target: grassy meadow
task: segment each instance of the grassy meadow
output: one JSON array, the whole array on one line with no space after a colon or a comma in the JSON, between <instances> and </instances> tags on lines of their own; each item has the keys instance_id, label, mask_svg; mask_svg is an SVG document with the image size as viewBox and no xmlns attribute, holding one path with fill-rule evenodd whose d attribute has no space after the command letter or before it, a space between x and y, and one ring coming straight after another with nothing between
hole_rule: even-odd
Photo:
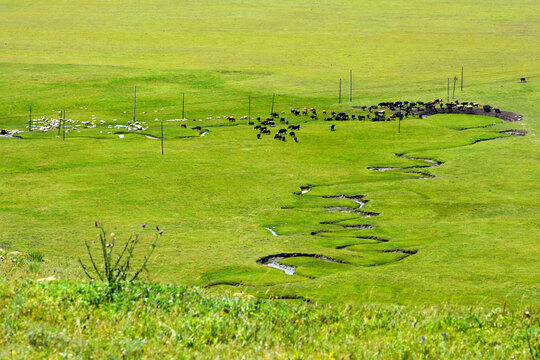
<instances>
[{"instance_id":1,"label":"grassy meadow","mask_svg":"<svg viewBox=\"0 0 540 360\"><path fill-rule=\"evenodd\" d=\"M331 332L334 322L357 330L342 346L308 331L305 347L325 358L358 353L363 346L371 349L364 358L470 357L483 350L498 358L534 356L527 343L530 328L523 330L522 312L540 307L539 231L540 223L539 149L540 5L537 1L490 1L439 3L418 0L387 3L368 1L212 1L201 2L151 1L0 1L0 129L22 130L21 139L0 137L0 249L45 254L44 264L0 264L0 311L5 321L5 344L26 346L28 332L39 323L39 316L18 327L8 307L29 315L38 299L70 297L54 311L81 310L89 300L78 295L99 290L85 283L76 258L86 259L84 240L96 240L95 219L121 239L140 232L146 246L152 239L149 228L158 225L164 230L146 276L159 291L181 291L184 303L205 302L196 308L228 308L256 323L260 305L269 327L278 315L314 312L325 319L317 330ZM165 325L151 333L126 330L133 324L126 320L115 329L127 339L157 336L167 329L178 335L164 354L150 351L157 343L123 344L131 356L166 356L189 347L188 357L202 355L197 340L219 338L207 355L238 353L248 341L270 344L262 330L223 347L225 323L210 324L200 338L185 340L177 324L163 318L186 309L169 310L157 296L156 313L145 306L137 311L122 303L117 314L106 306L102 315L98 306L84 314L115 323L115 316L158 316ZM358 106L388 101L447 99L447 78L450 82L450 99L479 102L523 115L523 121L508 124L492 116L446 115L381 122L366 121L324 122L322 110L367 115ZM508 326L493 332L489 341L481 332L451 348L418 346L420 331L405 329L409 318L419 318L430 337L439 336L447 325L466 337L474 332L472 323L501 317ZM273 140L274 131L287 126L281 122L260 140L247 120L249 101L252 118L269 116L275 94L273 109L291 124L299 124L298 142ZM293 352L293 343L279 343L288 336L303 337L282 322L269 349L249 347L252 357L305 357ZM294 276L256 262L261 258L281 253L318 254L337 262L302 256L279 261L297 268ZM64 343L52 341L32 345L16 356L42 357L56 354ZM57 129L38 131L42 117L57 118L64 109L69 120L64 141ZM400 322L386 333L361 330L361 319L379 317ZM133 86L137 86L136 118L146 130L135 132L120 128L133 118ZM319 119L291 115L290 108L316 107ZM85 357L121 351L94 343ZM353 344L356 338L388 335L384 342ZM351 198L363 194L361 211L335 212L331 209L358 207ZM48 287L33 280L52 275L62 280ZM65 318L69 333L76 332L77 318ZM512 136L501 132L511 129L526 130L527 136ZM73 355L89 344L79 342L68 349ZM35 131L27 132L30 105ZM384 347L401 339L405 345L388 350ZM537 317L533 317L531 335L538 336ZM352 101L349 96L349 70L353 72ZM210 318L222 316L223 312L201 311ZM318 305L276 299L305 299ZM166 121L182 118L182 97L187 121ZM333 307L351 312L343 319ZM404 168L375 172L371 167ZM239 292L245 299L222 297ZM91 320L88 328L104 334ZM342 82L342 102L338 102L340 78ZM159 138L163 122L163 155ZM467 320L454 320L469 311ZM439 161L439 167L420 158ZM43 315L46 323L58 321ZM460 89L462 65L464 89ZM83 122L97 124L84 129ZM327 344L317 351L316 343Z\"/></svg>"}]
</instances>

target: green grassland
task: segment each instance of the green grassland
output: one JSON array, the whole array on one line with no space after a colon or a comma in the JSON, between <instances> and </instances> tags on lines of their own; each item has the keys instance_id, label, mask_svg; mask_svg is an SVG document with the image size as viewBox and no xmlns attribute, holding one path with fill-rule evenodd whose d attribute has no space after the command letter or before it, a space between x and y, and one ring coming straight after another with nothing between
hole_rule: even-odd
<instances>
[{"instance_id":1,"label":"green grassland","mask_svg":"<svg viewBox=\"0 0 540 360\"><path fill-rule=\"evenodd\" d=\"M93 220L100 219L119 236L126 236L144 222L161 225L167 232L151 265L153 279L179 284L217 285L216 291L232 284L250 285L245 290L258 296L299 296L320 301L496 305L508 300L509 306L538 305L540 276L538 269L538 113L538 4L532 1L437 4L420 1L384 5L372 2L231 2L180 3L164 1L130 3L119 1L85 3L28 1L1 3L0 10L7 20L0 24L1 127L25 129L30 104L35 118L56 116L61 109L74 121L98 121L97 128L70 131L62 142L55 131L22 133L23 140L1 139L0 247L26 251L39 250L54 262L72 262L83 253L82 239L94 239ZM350 107L390 100L428 100L446 96L446 78L459 76L462 64L465 69L465 90L456 89L458 99L486 103L525 115L523 122L510 124L486 117L449 115L404 120L399 134L396 122L340 122L332 133L327 122L293 118L288 109L304 106L363 113ZM244 119L230 125L223 116L247 116L248 96L252 96L252 116L268 116L273 92L278 94L274 108L292 122L301 124L297 142L278 142L268 137L258 140ZM164 157L159 142L130 132L121 140L112 126L132 119L132 90L138 86L137 119L149 127L144 133L160 137L160 120L181 118L181 94L185 92L188 129L180 128L178 122L164 122ZM299 267L295 277L256 263L258 258L284 252L318 253L347 263L341 264L314 259L290 258L282 261ZM325 207L349 206L352 201L321 196L362 194L369 201L362 210L380 214L366 219L353 214L327 213ZM427 166L426 161L401 159L394 154L435 159L444 165L420 169L437 177L422 180L415 170L375 172L368 167ZM348 69L354 69L353 102L347 102ZM526 137L507 136L499 131L516 128L529 131ZM337 104L338 78L344 78L343 104ZM344 229L344 225L373 224L372 230ZM314 185L309 194L295 195L301 185ZM191 128L198 125L211 130L204 138ZM418 251L413 255L385 252L399 249ZM273 227L280 236L272 236L264 227ZM473 144L477 139L505 138ZM524 75L530 82L518 83Z\"/></svg>"},{"instance_id":2,"label":"green grassland","mask_svg":"<svg viewBox=\"0 0 540 360\"><path fill-rule=\"evenodd\" d=\"M417 0L386 3L371 1L136 1L0 1L0 129L22 129L21 138L0 137L0 249L0 358L109 357L340 358L538 358L540 191L539 181L540 5L537 1L457 1L446 3ZM132 233L142 233L141 253L150 242L155 224L164 230L144 282L122 289L111 302L103 297L102 284L85 282L77 258L87 261L84 239L96 246L96 219L123 241ZM322 109L366 116L358 107L386 101L447 99L447 81L460 76L464 66L464 90L457 79L454 99L487 104L523 115L523 121L508 124L490 116L446 115L381 122L366 121L324 122ZM302 128L284 142L265 135L260 140L245 118L251 97L251 116L267 118L275 95L274 111ZM65 141L57 129L38 131L42 117L56 118L63 109L67 114ZM278 260L280 264L296 267L294 276L256 262L266 257L285 253L299 255ZM137 132L115 127L133 119L133 86L137 86L136 118L147 129ZM292 116L290 108L316 107L319 119ZM6 254L12 251L44 253L45 262ZM501 132L510 129L526 130L527 136L512 136ZM353 71L352 102L349 98L349 70ZM186 122L166 120L181 119L184 93ZM46 283L35 280L53 275L58 280ZM27 131L31 105L34 131ZM95 122L93 129L79 126L84 122ZM390 167L396 170L374 171L372 167ZM195 126L210 130L202 137ZM342 78L342 103L337 99Z\"/></svg>"},{"instance_id":3,"label":"green grassland","mask_svg":"<svg viewBox=\"0 0 540 360\"><path fill-rule=\"evenodd\" d=\"M71 120L64 142L56 131L21 133L22 139L0 138L0 249L45 253L45 263L3 261L0 267L1 357L101 356L168 357L183 353L187 357L311 357L406 358L460 357L525 358L538 356L538 308L540 304L538 170L539 19L538 2L487 2L442 4L420 1L381 4L376 2L264 2L94 2L36 1L0 2L0 128L26 130L30 104L36 121L64 109ZM148 280L176 285L141 284L124 290L112 303L101 298L99 286L86 284L75 259L86 256L83 241L96 238L96 218L123 240L132 232L142 232L145 245L152 238L138 224L160 225L165 231L149 267ZM464 91L457 89L456 98L488 104L524 115L524 121L508 124L492 117L448 115L403 120L399 134L397 122L352 121L339 123L333 133L328 122L290 115L289 108L306 106L364 115L353 107L391 100L427 100L446 97L446 79L459 76L462 64L465 70ZM301 128L297 142L257 138L245 119L250 95L252 116L268 117L273 92L277 94L274 109ZM282 253L304 254L278 261L297 268L294 276L255 262L263 257ZM132 119L132 88L138 87L137 117L148 129L137 134L113 127ZM363 195L364 206L358 211L339 213L327 209L358 207L349 197ZM185 93L187 128L165 120L181 118L181 95ZM164 120L164 156L159 140L147 139L144 134L160 137L160 120ZM62 280L45 285L28 280L52 275ZM348 70L354 73L353 102L348 101ZM500 133L509 128L529 131L524 138ZM94 119L98 125L91 129L71 128ZM440 166L396 156L439 160ZM377 172L369 167L421 168ZM339 79L343 79L343 104L337 101ZM198 125L211 131L202 137L192 128ZM234 124L223 119L231 114L238 119ZM300 188L309 185L310 191L297 196ZM334 262L304 255L322 255Z\"/></svg>"}]
</instances>

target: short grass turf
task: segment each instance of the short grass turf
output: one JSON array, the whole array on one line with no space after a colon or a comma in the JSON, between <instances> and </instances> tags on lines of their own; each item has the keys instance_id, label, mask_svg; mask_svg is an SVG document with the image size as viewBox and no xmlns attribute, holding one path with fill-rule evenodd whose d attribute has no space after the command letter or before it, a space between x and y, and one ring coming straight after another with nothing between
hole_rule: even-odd
<instances>
[{"instance_id":1,"label":"short grass turf","mask_svg":"<svg viewBox=\"0 0 540 360\"><path fill-rule=\"evenodd\" d=\"M245 290L259 296L300 296L321 301L480 304L538 305L540 273L538 269L538 107L538 8L536 1L435 4L417 1L387 5L363 2L228 3L219 1L193 4L139 2L133 9L123 2L96 3L40 2L0 2L6 20L0 26L1 127L25 130L30 104L36 119L66 109L68 119L106 121L93 130L70 131L62 142L54 132L23 134L21 140L0 138L0 222L0 247L26 251L39 250L56 263L84 256L83 239L95 239L94 219L100 219L123 239L141 223L158 224L166 231L151 265L151 277L167 282L205 285L241 283L252 286ZM458 99L486 103L525 115L521 123L504 124L493 118L466 116L441 116L403 121L400 135L395 122L340 122L332 133L327 122L292 118L287 111L291 107L315 106L319 109L355 111L350 107L392 100L428 100L446 97L447 78L460 75L461 65L465 67L465 88L456 92ZM287 120L302 124L297 143L255 138L255 133L243 120L229 125L222 116L247 116L248 96L252 96L252 116L268 116L273 93L277 93L274 110L287 112ZM315 262L287 260L300 266L293 277L255 263L261 257L282 252L317 253L347 262L346 271L334 271L340 266L305 266ZM160 142L130 133L121 140L109 127L132 119L132 90L138 86L136 117L150 127L145 133L160 137L159 121L181 117L181 93L185 93L185 113L189 128L181 129L178 122L165 122L165 156L161 156ZM350 205L350 200L323 199L322 195L366 195L368 202L361 210L380 214L370 218L326 212L325 207ZM436 178L416 179L422 175L404 171L374 172L367 167L427 166L426 162L395 157L395 153L413 157L428 157L445 163L441 166L410 170L432 173ZM349 68L354 72L353 102L337 103L339 77L344 79L343 99L347 99ZM375 228L355 231L327 221L344 220L343 224L371 224ZM515 128L530 131L526 137L504 136L499 131ZM394 261L401 253L381 253L380 250L418 250L416 254ZM307 195L293 195L306 184L315 185ZM211 130L204 138L191 128L198 125ZM273 227L280 236L274 237L264 227ZM472 145L476 140L505 137ZM526 75L528 83L518 83Z\"/></svg>"}]
</instances>

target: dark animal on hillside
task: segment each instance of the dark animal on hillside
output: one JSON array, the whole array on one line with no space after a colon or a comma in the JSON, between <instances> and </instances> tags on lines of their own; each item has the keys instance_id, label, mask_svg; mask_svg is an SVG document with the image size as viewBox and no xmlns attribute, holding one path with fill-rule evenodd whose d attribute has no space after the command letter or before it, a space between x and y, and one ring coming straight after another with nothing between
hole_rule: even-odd
<instances>
[{"instance_id":1,"label":"dark animal on hillside","mask_svg":"<svg viewBox=\"0 0 540 360\"><path fill-rule=\"evenodd\" d=\"M296 135L295 132L291 132L288 134L292 137Z\"/></svg>"},{"instance_id":2,"label":"dark animal on hillside","mask_svg":"<svg viewBox=\"0 0 540 360\"><path fill-rule=\"evenodd\" d=\"M285 118L281 117L283 118L280 118L281 123L282 122L285 122Z\"/></svg>"},{"instance_id":3,"label":"dark animal on hillside","mask_svg":"<svg viewBox=\"0 0 540 360\"><path fill-rule=\"evenodd\" d=\"M521 83L525 83L526 82L526 78L524 77L523 76L520 80Z\"/></svg>"},{"instance_id":4,"label":"dark animal on hillside","mask_svg":"<svg viewBox=\"0 0 540 360\"><path fill-rule=\"evenodd\" d=\"M291 113L295 115L295 116L299 116L300 115L300 111L296 109L291 109Z\"/></svg>"},{"instance_id":5,"label":"dark animal on hillside","mask_svg":"<svg viewBox=\"0 0 540 360\"><path fill-rule=\"evenodd\" d=\"M284 143L286 141L286 137L284 136L282 136L281 139Z\"/></svg>"},{"instance_id":6,"label":"dark animal on hillside","mask_svg":"<svg viewBox=\"0 0 540 360\"><path fill-rule=\"evenodd\" d=\"M335 131L335 124L332 124L331 127L331 131Z\"/></svg>"},{"instance_id":7,"label":"dark animal on hillside","mask_svg":"<svg viewBox=\"0 0 540 360\"><path fill-rule=\"evenodd\" d=\"M248 125L254 125L254 122L250 121L248 121Z\"/></svg>"},{"instance_id":8,"label":"dark animal on hillside","mask_svg":"<svg viewBox=\"0 0 540 360\"><path fill-rule=\"evenodd\" d=\"M257 139L261 139L261 135L259 132L257 135Z\"/></svg>"},{"instance_id":9,"label":"dark animal on hillside","mask_svg":"<svg viewBox=\"0 0 540 360\"><path fill-rule=\"evenodd\" d=\"M186 124L181 124L182 129L183 128L187 128Z\"/></svg>"},{"instance_id":10,"label":"dark animal on hillside","mask_svg":"<svg viewBox=\"0 0 540 360\"><path fill-rule=\"evenodd\" d=\"M275 112L273 112L270 114L272 118L278 118L279 116L279 114Z\"/></svg>"},{"instance_id":11,"label":"dark animal on hillside","mask_svg":"<svg viewBox=\"0 0 540 360\"><path fill-rule=\"evenodd\" d=\"M490 112L491 112L491 106L488 105L484 105L483 107L483 111L487 113Z\"/></svg>"},{"instance_id":12,"label":"dark animal on hillside","mask_svg":"<svg viewBox=\"0 0 540 360\"><path fill-rule=\"evenodd\" d=\"M255 129L261 129L261 125L258 125L253 128Z\"/></svg>"},{"instance_id":13,"label":"dark animal on hillside","mask_svg":"<svg viewBox=\"0 0 540 360\"><path fill-rule=\"evenodd\" d=\"M274 139L276 139L280 140L281 139L281 135L277 133L274 135Z\"/></svg>"},{"instance_id":14,"label":"dark animal on hillside","mask_svg":"<svg viewBox=\"0 0 540 360\"><path fill-rule=\"evenodd\" d=\"M201 127L199 126L195 126L197 127L193 127L192 129L197 130L201 130Z\"/></svg>"},{"instance_id":15,"label":"dark animal on hillside","mask_svg":"<svg viewBox=\"0 0 540 360\"><path fill-rule=\"evenodd\" d=\"M293 130L300 130L300 125L292 125L292 124L288 126L288 129Z\"/></svg>"},{"instance_id":16,"label":"dark animal on hillside","mask_svg":"<svg viewBox=\"0 0 540 360\"><path fill-rule=\"evenodd\" d=\"M296 136L295 135L294 140L297 144L298 140Z\"/></svg>"},{"instance_id":17,"label":"dark animal on hillside","mask_svg":"<svg viewBox=\"0 0 540 360\"><path fill-rule=\"evenodd\" d=\"M359 115L357 116L358 120L365 120L365 116L361 115Z\"/></svg>"},{"instance_id":18,"label":"dark animal on hillside","mask_svg":"<svg viewBox=\"0 0 540 360\"><path fill-rule=\"evenodd\" d=\"M494 108L494 110L497 114L501 113L501 112L499 108Z\"/></svg>"},{"instance_id":19,"label":"dark animal on hillside","mask_svg":"<svg viewBox=\"0 0 540 360\"><path fill-rule=\"evenodd\" d=\"M306 109L305 107L302 111L302 115L307 115L308 111L307 107Z\"/></svg>"},{"instance_id":20,"label":"dark animal on hillside","mask_svg":"<svg viewBox=\"0 0 540 360\"><path fill-rule=\"evenodd\" d=\"M286 134L287 133L287 129L279 129L278 132L278 134Z\"/></svg>"},{"instance_id":21,"label":"dark animal on hillside","mask_svg":"<svg viewBox=\"0 0 540 360\"><path fill-rule=\"evenodd\" d=\"M226 118L230 121L228 122L235 122L236 120L237 119L233 116L230 116Z\"/></svg>"},{"instance_id":22,"label":"dark animal on hillside","mask_svg":"<svg viewBox=\"0 0 540 360\"><path fill-rule=\"evenodd\" d=\"M311 115L310 118L314 120L317 120L317 115L313 114L315 115Z\"/></svg>"}]
</instances>

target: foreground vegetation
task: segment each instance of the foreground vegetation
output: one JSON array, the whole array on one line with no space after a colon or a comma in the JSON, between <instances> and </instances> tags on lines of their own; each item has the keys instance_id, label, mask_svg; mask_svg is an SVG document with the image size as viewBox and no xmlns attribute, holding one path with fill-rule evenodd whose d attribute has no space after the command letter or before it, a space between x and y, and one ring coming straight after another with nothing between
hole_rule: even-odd
<instances>
[{"instance_id":1,"label":"foreground vegetation","mask_svg":"<svg viewBox=\"0 0 540 360\"><path fill-rule=\"evenodd\" d=\"M142 282L124 288L108 300L107 284L59 280L39 281L31 270L38 261L19 258L14 262L9 258L0 264L0 358L171 358L310 358L362 359L495 358L536 359L540 354L540 325L537 309L528 308L512 311L502 308L486 309L449 306L337 305L320 305L299 301L277 299L259 300L243 293L225 297L211 294L197 288ZM53 270L46 262L41 269L49 272ZM60 270L59 276L67 271Z\"/></svg>"}]
</instances>

